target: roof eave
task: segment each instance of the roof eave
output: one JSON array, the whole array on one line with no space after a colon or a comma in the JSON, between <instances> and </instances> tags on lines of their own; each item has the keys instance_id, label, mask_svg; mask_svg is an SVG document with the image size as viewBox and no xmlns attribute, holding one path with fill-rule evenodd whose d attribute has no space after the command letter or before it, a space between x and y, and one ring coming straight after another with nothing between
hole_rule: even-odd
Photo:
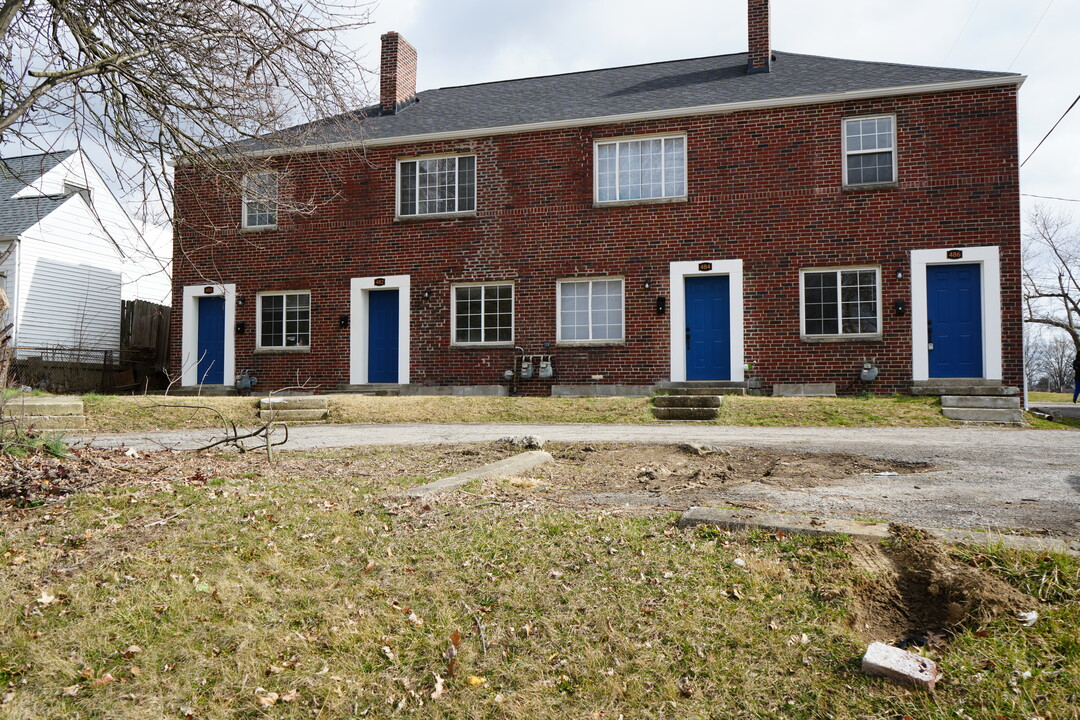
<instances>
[{"instance_id":1,"label":"roof eave","mask_svg":"<svg viewBox=\"0 0 1080 720\"><path fill-rule=\"evenodd\" d=\"M251 151L242 154L251 157L271 157L281 155L322 152L460 139L629 122L645 121L701 115L722 114L743 111L841 102L886 97L997 87L1012 85L1020 87L1028 76L1011 74L1004 76L902 86L896 86L817 94L666 109L491 127L466 129L367 139L352 139L345 141Z\"/></svg>"}]
</instances>

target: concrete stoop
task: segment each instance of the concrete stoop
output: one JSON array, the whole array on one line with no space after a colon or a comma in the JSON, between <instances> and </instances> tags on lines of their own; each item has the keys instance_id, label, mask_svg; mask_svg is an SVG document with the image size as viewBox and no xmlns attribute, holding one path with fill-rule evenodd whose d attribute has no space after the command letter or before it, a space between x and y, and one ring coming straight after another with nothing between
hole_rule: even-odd
<instances>
[{"instance_id":1,"label":"concrete stoop","mask_svg":"<svg viewBox=\"0 0 1080 720\"><path fill-rule=\"evenodd\" d=\"M6 401L3 406L3 418L12 420L22 429L33 427L39 430L64 430L85 428L85 419L82 399L69 397L26 397L16 396Z\"/></svg>"},{"instance_id":2,"label":"concrete stoop","mask_svg":"<svg viewBox=\"0 0 1080 720\"><path fill-rule=\"evenodd\" d=\"M958 421L981 422L1004 424L1022 424L1022 414L1020 397L1016 395L954 395L941 395L942 412L945 417Z\"/></svg>"},{"instance_id":3,"label":"concrete stoop","mask_svg":"<svg viewBox=\"0 0 1080 720\"><path fill-rule=\"evenodd\" d=\"M328 399L323 396L294 396L290 397L270 397L259 399L259 419L265 422L271 421L282 422L324 422L328 417Z\"/></svg>"},{"instance_id":4,"label":"concrete stoop","mask_svg":"<svg viewBox=\"0 0 1080 720\"><path fill-rule=\"evenodd\" d=\"M668 382L659 384L657 388L662 394L653 397L651 412L656 419L663 420L704 421L717 419L724 395L741 394L747 393L745 383L726 382L694 382Z\"/></svg>"}]
</instances>

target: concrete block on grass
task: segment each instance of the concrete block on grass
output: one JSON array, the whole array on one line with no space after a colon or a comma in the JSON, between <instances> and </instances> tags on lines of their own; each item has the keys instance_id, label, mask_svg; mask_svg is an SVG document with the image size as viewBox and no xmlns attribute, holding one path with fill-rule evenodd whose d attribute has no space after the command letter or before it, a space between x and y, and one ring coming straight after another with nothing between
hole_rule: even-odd
<instances>
[{"instance_id":1,"label":"concrete block on grass","mask_svg":"<svg viewBox=\"0 0 1080 720\"><path fill-rule=\"evenodd\" d=\"M874 641L868 647L862 659L862 671L867 674L887 677L892 680L932 691L938 679L938 669L934 661L902 649Z\"/></svg>"},{"instance_id":2,"label":"concrete block on grass","mask_svg":"<svg viewBox=\"0 0 1080 720\"><path fill-rule=\"evenodd\" d=\"M516 476L553 461L553 457L541 449L518 454L451 477L444 478L404 491L401 495L414 498L421 498L441 492L455 489L475 480L487 480L502 479Z\"/></svg>"}]
</instances>

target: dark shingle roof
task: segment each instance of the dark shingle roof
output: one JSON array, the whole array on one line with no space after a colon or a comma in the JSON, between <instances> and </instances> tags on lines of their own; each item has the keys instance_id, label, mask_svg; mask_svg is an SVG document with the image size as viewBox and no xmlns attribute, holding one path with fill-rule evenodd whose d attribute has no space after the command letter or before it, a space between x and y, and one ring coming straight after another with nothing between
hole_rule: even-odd
<instances>
[{"instance_id":1,"label":"dark shingle roof","mask_svg":"<svg viewBox=\"0 0 1080 720\"><path fill-rule=\"evenodd\" d=\"M68 196L60 196L13 198L14 195L65 160L76 151L71 150L53 153L47 153L0 159L0 238L16 237L35 224L65 201Z\"/></svg>"},{"instance_id":2,"label":"dark shingle roof","mask_svg":"<svg viewBox=\"0 0 1080 720\"><path fill-rule=\"evenodd\" d=\"M859 61L777 52L770 73L746 74L747 53L673 61L421 91L417 101L393 114L383 114L376 107L302 127L306 131L315 131L308 143L331 143L355 138L355 120L363 119L363 138L370 140L601 117L630 113L653 112L710 105L774 100L804 96L960 81L974 81L1002 78L1023 79L1018 74Z\"/></svg>"}]
</instances>

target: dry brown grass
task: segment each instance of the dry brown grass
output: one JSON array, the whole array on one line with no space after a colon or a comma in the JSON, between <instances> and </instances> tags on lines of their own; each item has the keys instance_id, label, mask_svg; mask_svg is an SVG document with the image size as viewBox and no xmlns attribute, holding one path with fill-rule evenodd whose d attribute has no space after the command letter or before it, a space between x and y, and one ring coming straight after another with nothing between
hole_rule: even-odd
<instances>
[{"instance_id":1,"label":"dry brown grass","mask_svg":"<svg viewBox=\"0 0 1080 720\"><path fill-rule=\"evenodd\" d=\"M930 650L947 675L934 697L861 675L857 664L866 640L853 629L850 599L829 589L853 584L863 571L851 565L847 541L675 529L671 516L638 516L625 510L558 507L518 489L512 501L495 486L479 486L432 505L405 505L382 498L386 492L490 459L488 448L454 450L378 448L322 453L282 453L280 464L269 468L254 457L228 456L202 466L197 455L152 455L143 465L162 469L79 495L64 505L9 513L0 524L0 595L0 681L6 685L1 717L221 718L478 717L523 718L841 718L1072 717L1080 687L1076 562L1065 558L1052 561L1061 601L1038 608L1043 619L1029 629L1006 617L960 631L948 645ZM1011 562L1008 573L1036 585L1051 572L1032 559ZM409 478L417 460L426 460L431 471Z\"/></svg>"},{"instance_id":2,"label":"dry brown grass","mask_svg":"<svg viewBox=\"0 0 1080 720\"><path fill-rule=\"evenodd\" d=\"M330 417L333 423L482 422L643 424L657 422L650 416L648 398L435 397L431 396L379 397L356 395L329 395ZM782 426L946 426L953 423L942 416L934 398L887 397L867 398L781 398L742 396L727 396L716 424ZM89 396L84 397L88 432L124 432L209 427L221 424L214 412L168 406L201 404L214 408L231 421L246 426L255 423L256 399L239 397L169 398L158 396Z\"/></svg>"}]
</instances>

